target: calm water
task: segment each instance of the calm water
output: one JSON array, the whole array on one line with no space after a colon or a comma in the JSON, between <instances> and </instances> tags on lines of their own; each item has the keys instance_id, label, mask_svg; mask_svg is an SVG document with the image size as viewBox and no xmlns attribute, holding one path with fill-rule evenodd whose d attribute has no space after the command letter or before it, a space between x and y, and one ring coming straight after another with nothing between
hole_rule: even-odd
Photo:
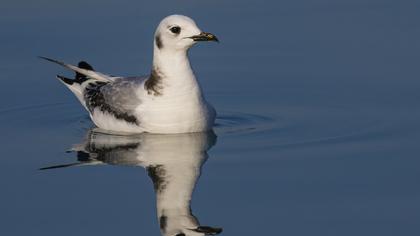
<instances>
[{"instance_id":1,"label":"calm water","mask_svg":"<svg viewBox=\"0 0 420 236\"><path fill-rule=\"evenodd\" d=\"M1 73L0 104L0 123L2 150L0 170L0 235L161 235L160 225L166 225L165 235L175 235L182 231L187 235L201 235L191 229L215 234L222 227L225 235L419 235L420 209L420 111L419 107L420 95L420 18L418 1L341 0L257 1L179 1L148 3L137 1L51 1L7 0L0 3L0 69ZM214 133L174 135L140 135L132 137L112 136L96 132L86 113L71 93L53 78L58 73L71 74L58 67L41 61L36 56L43 55L75 63L81 59L89 61L97 70L116 75L136 75L150 72L153 32L161 18L175 12L193 17L201 29L217 34L221 44L201 44L191 50L192 63L208 98L220 113ZM45 167L62 167L44 170L38 170Z\"/></svg>"}]
</instances>

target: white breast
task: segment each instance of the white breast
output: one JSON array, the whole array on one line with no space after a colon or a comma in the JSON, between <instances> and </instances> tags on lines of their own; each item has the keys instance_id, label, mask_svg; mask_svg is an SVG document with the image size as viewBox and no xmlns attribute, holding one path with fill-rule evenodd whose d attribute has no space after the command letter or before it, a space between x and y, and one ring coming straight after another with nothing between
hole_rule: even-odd
<instances>
[{"instance_id":1,"label":"white breast","mask_svg":"<svg viewBox=\"0 0 420 236\"><path fill-rule=\"evenodd\" d=\"M146 98L136 111L140 121L140 125L146 132L157 133L176 133L197 132L209 130L212 128L216 114L214 108L202 97L200 92L192 91L190 93L165 95L159 96L149 95L142 98Z\"/></svg>"}]
</instances>

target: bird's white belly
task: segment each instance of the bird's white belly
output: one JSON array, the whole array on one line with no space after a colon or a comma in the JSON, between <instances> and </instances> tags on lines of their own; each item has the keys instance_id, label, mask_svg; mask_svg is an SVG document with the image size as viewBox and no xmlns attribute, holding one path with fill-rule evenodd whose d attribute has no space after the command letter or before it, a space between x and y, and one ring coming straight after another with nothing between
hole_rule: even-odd
<instances>
[{"instance_id":1,"label":"bird's white belly","mask_svg":"<svg viewBox=\"0 0 420 236\"><path fill-rule=\"evenodd\" d=\"M145 132L156 133L179 133L198 132L210 130L214 124L214 120L216 115L212 106L204 101L189 101L185 102L176 102L161 104L152 102L139 107L138 112L138 116L140 120L140 125L144 130Z\"/></svg>"},{"instance_id":2,"label":"bird's white belly","mask_svg":"<svg viewBox=\"0 0 420 236\"><path fill-rule=\"evenodd\" d=\"M128 133L141 133L145 131L141 127L136 124L119 119L107 112L104 112L98 109L94 109L96 110L92 113L90 113L91 118L95 125L102 129L110 131Z\"/></svg>"}]
</instances>

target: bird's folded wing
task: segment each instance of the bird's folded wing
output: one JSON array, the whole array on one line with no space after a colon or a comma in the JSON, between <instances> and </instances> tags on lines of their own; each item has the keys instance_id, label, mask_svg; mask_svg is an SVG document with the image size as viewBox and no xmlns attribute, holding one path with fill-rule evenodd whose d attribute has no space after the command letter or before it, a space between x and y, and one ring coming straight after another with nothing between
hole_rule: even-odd
<instances>
[{"instance_id":1,"label":"bird's folded wing","mask_svg":"<svg viewBox=\"0 0 420 236\"><path fill-rule=\"evenodd\" d=\"M99 89L104 99L104 102L111 106L115 109L124 111L129 112L133 111L140 103L140 101L135 92L141 87L143 78L139 78L137 79L123 78L116 80L112 83L109 83Z\"/></svg>"},{"instance_id":2,"label":"bird's folded wing","mask_svg":"<svg viewBox=\"0 0 420 236\"><path fill-rule=\"evenodd\" d=\"M141 79L137 80L132 80L123 78L113 81L115 82L106 82L98 81L89 83L85 88L84 99L86 103L86 106L91 113L98 109L103 112L113 115L115 118L127 121L128 122L138 124L137 118L135 115L135 109L141 102L136 93L142 84Z\"/></svg>"}]
</instances>

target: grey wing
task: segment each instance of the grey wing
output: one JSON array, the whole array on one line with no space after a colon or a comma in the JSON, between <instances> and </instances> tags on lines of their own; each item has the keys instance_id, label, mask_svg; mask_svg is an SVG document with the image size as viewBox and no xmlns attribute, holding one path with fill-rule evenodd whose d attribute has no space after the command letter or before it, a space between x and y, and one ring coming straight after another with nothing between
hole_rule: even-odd
<instances>
[{"instance_id":1,"label":"grey wing","mask_svg":"<svg viewBox=\"0 0 420 236\"><path fill-rule=\"evenodd\" d=\"M138 121L134 114L134 110L141 102L137 95L136 91L142 86L143 82L146 78L142 77L129 77L125 78L119 78L111 82L107 82L99 81L91 82L86 86L84 96L87 108L92 114L98 110L102 112L107 113L114 116L115 118L124 120L130 123L138 124Z\"/></svg>"},{"instance_id":2,"label":"grey wing","mask_svg":"<svg viewBox=\"0 0 420 236\"><path fill-rule=\"evenodd\" d=\"M135 109L141 102L137 95L137 91L142 85L145 78L141 77L127 77L125 78L116 79L116 80L108 85L101 88L101 92L102 92L104 96L105 102L116 109L121 109L129 111Z\"/></svg>"}]
</instances>

